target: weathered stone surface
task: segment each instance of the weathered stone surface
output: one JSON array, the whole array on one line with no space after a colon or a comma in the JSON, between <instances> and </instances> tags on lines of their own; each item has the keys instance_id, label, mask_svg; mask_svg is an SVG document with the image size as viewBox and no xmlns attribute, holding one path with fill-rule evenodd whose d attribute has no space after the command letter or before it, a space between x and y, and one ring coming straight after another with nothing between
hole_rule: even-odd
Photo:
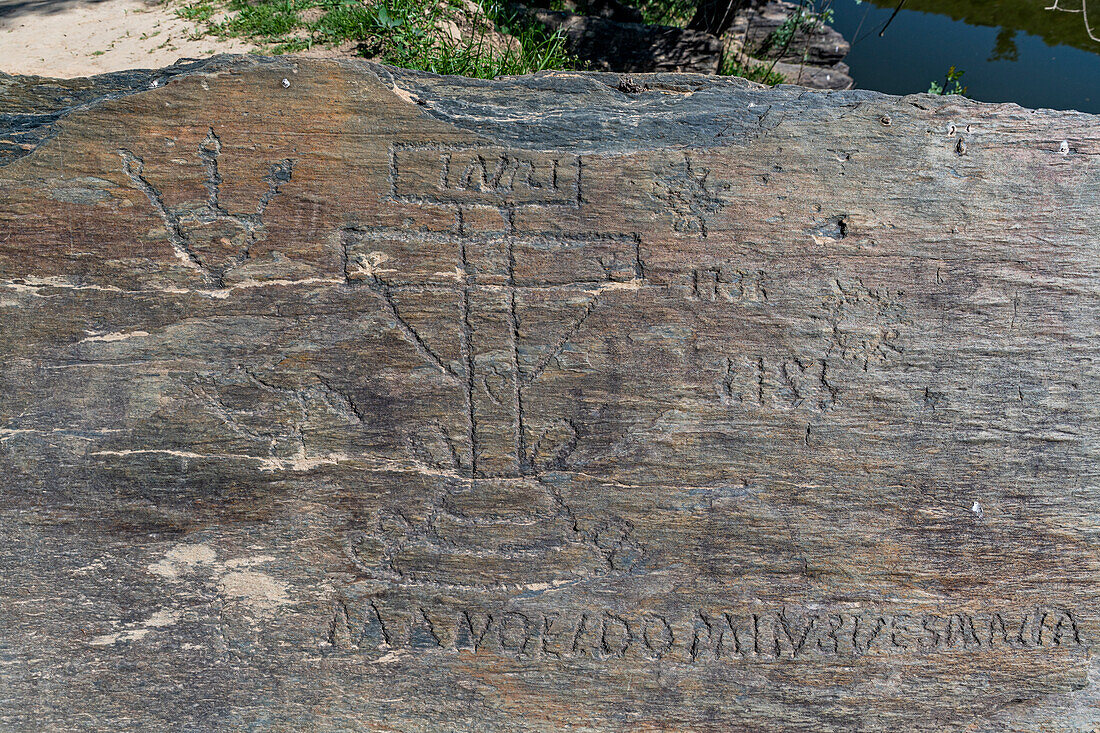
<instances>
[{"instance_id":1,"label":"weathered stone surface","mask_svg":"<svg viewBox=\"0 0 1100 733\"><path fill-rule=\"evenodd\" d=\"M722 43L716 36L703 32L667 26L648 25L632 22L621 22L603 17L579 15L575 13L534 8L524 11L527 17L564 36L566 47L591 70L636 73L663 72L684 72L717 74L722 56Z\"/></svg>"},{"instance_id":2,"label":"weathered stone surface","mask_svg":"<svg viewBox=\"0 0 1100 733\"><path fill-rule=\"evenodd\" d=\"M756 57L776 58L790 64L805 64L827 67L840 63L850 50L850 44L841 34L828 25L814 24L812 33L800 24L786 43L777 42L774 34L792 17L799 14L802 6L781 0L774 0L760 7L746 10L735 19L732 33L743 38L746 51Z\"/></svg>"},{"instance_id":3,"label":"weathered stone surface","mask_svg":"<svg viewBox=\"0 0 1100 733\"><path fill-rule=\"evenodd\" d=\"M620 77L566 72L495 81L452 79L354 63L236 58L85 82L3 79L4 162L0 170L0 472L0 690L0 727L9 730L497 730L1088 731L1100 723L1093 646L1100 637L1097 572L1099 122L1094 117L938 98L819 92L684 75Z\"/></svg>"},{"instance_id":4,"label":"weathered stone surface","mask_svg":"<svg viewBox=\"0 0 1100 733\"><path fill-rule=\"evenodd\" d=\"M737 14L728 34L724 37L727 54L735 54L741 63L752 66L762 65L783 75L789 83L819 89L842 90L851 89L855 84L848 67L842 60L850 50L850 44L834 29L824 24L812 23L812 32L803 24L785 43L776 32L793 17L801 17L803 7L791 3L773 0L748 7Z\"/></svg>"},{"instance_id":5,"label":"weathered stone surface","mask_svg":"<svg viewBox=\"0 0 1100 733\"><path fill-rule=\"evenodd\" d=\"M851 89L854 85L854 80L849 73L849 67L842 62L829 67L825 67L802 64L791 64L783 62L763 61L744 56L743 64L754 66L762 66L783 75L789 83L817 89L844 90Z\"/></svg>"}]
</instances>

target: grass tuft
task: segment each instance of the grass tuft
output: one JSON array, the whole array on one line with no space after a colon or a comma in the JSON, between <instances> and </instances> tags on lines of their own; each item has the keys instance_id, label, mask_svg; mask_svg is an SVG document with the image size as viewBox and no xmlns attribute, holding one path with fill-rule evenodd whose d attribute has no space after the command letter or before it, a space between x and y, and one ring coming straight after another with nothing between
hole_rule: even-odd
<instances>
[{"instance_id":1,"label":"grass tuft","mask_svg":"<svg viewBox=\"0 0 1100 733\"><path fill-rule=\"evenodd\" d=\"M301 51L317 45L335 46L355 42L361 54L393 65L435 72L484 78L529 73L545 69L575 68L578 61L565 50L563 37L507 11L503 0L479 0L480 14L465 13L461 0L374 0L373 5L354 0L197 0L177 10L179 16L200 24L211 35L246 39L274 53ZM445 31L448 26L463 28L462 38L457 40ZM515 39L510 44L496 34L497 30ZM217 23L212 19L223 10L227 19Z\"/></svg>"},{"instance_id":2,"label":"grass tuft","mask_svg":"<svg viewBox=\"0 0 1100 733\"><path fill-rule=\"evenodd\" d=\"M628 2L641 12L645 23L650 24L680 27L685 27L692 18L696 11L697 1L687 0L632 0Z\"/></svg>"}]
</instances>

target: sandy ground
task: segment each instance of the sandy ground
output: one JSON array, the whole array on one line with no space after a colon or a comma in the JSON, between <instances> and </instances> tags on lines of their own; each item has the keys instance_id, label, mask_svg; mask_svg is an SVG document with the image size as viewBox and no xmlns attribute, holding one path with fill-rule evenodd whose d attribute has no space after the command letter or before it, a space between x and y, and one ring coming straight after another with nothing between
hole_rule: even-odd
<instances>
[{"instance_id":1,"label":"sandy ground","mask_svg":"<svg viewBox=\"0 0 1100 733\"><path fill-rule=\"evenodd\" d=\"M128 68L156 68L166 66L181 58L198 58L225 52L245 53L255 48L245 42L198 36L195 25L176 17L172 6L139 0L0 0L0 70L8 73L63 77L85 76Z\"/></svg>"}]
</instances>

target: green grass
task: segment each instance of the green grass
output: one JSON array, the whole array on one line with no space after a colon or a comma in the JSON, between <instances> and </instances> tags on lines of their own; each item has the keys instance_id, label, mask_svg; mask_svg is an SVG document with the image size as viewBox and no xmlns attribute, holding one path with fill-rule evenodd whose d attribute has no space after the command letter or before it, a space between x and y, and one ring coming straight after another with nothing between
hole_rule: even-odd
<instances>
[{"instance_id":1,"label":"green grass","mask_svg":"<svg viewBox=\"0 0 1100 733\"><path fill-rule=\"evenodd\" d=\"M507 10L504 0L477 0L484 15L472 31L468 21L462 24L464 37L456 42L440 29L447 20L461 20L461 0L271 0L194 0L176 10L180 17L195 22L209 35L247 39L274 54L302 51L315 46L336 46L355 42L360 54L392 65L444 74L483 78L530 73L545 69L579 68L578 60L566 52L562 36L548 31L544 26L526 21ZM634 0L649 23L684 26L695 11L694 0ZM769 86L785 82L784 77L766 66L742 64L740 58L725 58L719 73L740 76ZM501 48L491 43L494 29L516 40L510 47Z\"/></svg>"},{"instance_id":2,"label":"green grass","mask_svg":"<svg viewBox=\"0 0 1100 733\"><path fill-rule=\"evenodd\" d=\"M762 50L766 53L770 51L780 53L786 50L796 34L800 31L810 36L834 20L834 12L831 7L826 7L819 12L800 7L791 15L769 36Z\"/></svg>"},{"instance_id":3,"label":"green grass","mask_svg":"<svg viewBox=\"0 0 1100 733\"><path fill-rule=\"evenodd\" d=\"M633 5L641 12L645 23L679 27L685 27L694 15L696 8L696 3L689 0L627 0L627 4Z\"/></svg>"},{"instance_id":4,"label":"green grass","mask_svg":"<svg viewBox=\"0 0 1100 733\"><path fill-rule=\"evenodd\" d=\"M241 0L230 0L229 9L237 13L225 23L229 35L278 39L287 37L303 25L299 13L299 3L294 0L278 0L254 4L250 4Z\"/></svg>"},{"instance_id":5,"label":"green grass","mask_svg":"<svg viewBox=\"0 0 1100 733\"><path fill-rule=\"evenodd\" d=\"M212 2L205 1L190 4L177 9L175 14L184 19L199 23L204 23L210 20L216 11Z\"/></svg>"},{"instance_id":6,"label":"green grass","mask_svg":"<svg viewBox=\"0 0 1100 733\"><path fill-rule=\"evenodd\" d=\"M455 41L441 30L447 20L462 20L458 0L449 5L427 0L377 0L368 5L356 0L198 0L178 9L179 16L197 23L211 35L242 38L257 44L276 54L299 51L319 45L333 46L355 42L361 54L393 65L436 72L486 78L550 69L575 68L577 60L565 51L563 37L508 13L501 0L479 0L484 16L472 30L467 22L458 24L464 28L462 40ZM493 47L491 34L494 29L513 37L518 42L507 48ZM213 18L222 11L227 19L216 23Z\"/></svg>"}]
</instances>

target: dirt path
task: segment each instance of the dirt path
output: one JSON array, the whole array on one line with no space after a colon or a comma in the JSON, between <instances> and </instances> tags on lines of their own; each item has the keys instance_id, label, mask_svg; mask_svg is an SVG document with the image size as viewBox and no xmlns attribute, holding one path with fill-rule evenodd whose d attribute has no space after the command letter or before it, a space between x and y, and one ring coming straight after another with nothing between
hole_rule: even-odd
<instances>
[{"instance_id":1,"label":"dirt path","mask_svg":"<svg viewBox=\"0 0 1100 733\"><path fill-rule=\"evenodd\" d=\"M0 0L0 72L58 77L76 77L129 68L155 68L170 64L180 58L196 58L224 52L244 53L254 49L253 45L237 40L227 40L197 35L195 24L179 19L170 6L137 0Z\"/></svg>"}]
</instances>

